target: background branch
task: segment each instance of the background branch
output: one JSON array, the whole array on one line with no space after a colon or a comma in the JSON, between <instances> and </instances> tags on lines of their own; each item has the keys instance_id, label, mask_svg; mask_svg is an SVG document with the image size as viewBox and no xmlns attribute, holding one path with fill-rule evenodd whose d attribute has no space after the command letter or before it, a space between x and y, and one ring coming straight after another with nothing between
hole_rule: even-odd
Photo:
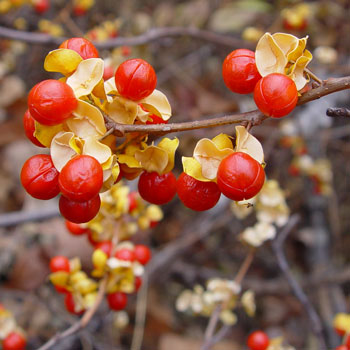
<instances>
[{"instance_id":1,"label":"background branch","mask_svg":"<svg viewBox=\"0 0 350 350\"><path fill-rule=\"evenodd\" d=\"M252 44L234 37L221 34L210 31L198 29L193 27L165 27L161 28L155 28L151 29L145 33L138 36L128 37L119 37L100 42L93 42L98 49L112 49L119 46L134 46L141 45L159 40L159 39L173 37L190 37L213 43L215 44L233 48L245 47L246 48L252 48ZM61 37L54 37L46 34L31 32L21 31L0 26L0 38L16 40L22 41L33 44L37 44L51 46L59 46L62 42L69 38Z\"/></svg>"},{"instance_id":2,"label":"background branch","mask_svg":"<svg viewBox=\"0 0 350 350\"><path fill-rule=\"evenodd\" d=\"M321 321L313 306L297 281L292 274L284 252L283 246L285 241L287 237L294 228L298 223L300 219L299 215L295 214L290 217L290 218L287 224L282 230L277 237L272 243L272 248L277 260L278 265L280 269L283 273L289 284L294 294L303 306L306 312L310 322L311 328L313 332L318 339L319 343L319 349L323 350L327 350L326 342L323 333L323 329Z\"/></svg>"}]
</instances>

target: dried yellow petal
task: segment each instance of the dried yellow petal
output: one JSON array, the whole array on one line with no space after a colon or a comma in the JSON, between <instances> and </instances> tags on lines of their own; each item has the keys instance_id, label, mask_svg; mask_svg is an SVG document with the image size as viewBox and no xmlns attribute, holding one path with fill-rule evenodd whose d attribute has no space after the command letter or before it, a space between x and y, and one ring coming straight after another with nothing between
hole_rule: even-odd
<instances>
[{"instance_id":1,"label":"dried yellow petal","mask_svg":"<svg viewBox=\"0 0 350 350\"><path fill-rule=\"evenodd\" d=\"M59 124L51 126L42 125L36 121L35 122L35 128L34 135L41 144L47 147L50 147L53 138L60 132L64 130L64 126L63 124Z\"/></svg>"},{"instance_id":2,"label":"dried yellow petal","mask_svg":"<svg viewBox=\"0 0 350 350\"><path fill-rule=\"evenodd\" d=\"M260 163L264 163L264 156L263 149L261 144L254 136L250 134L244 126L236 126L236 143L235 152L243 152L249 154L249 155Z\"/></svg>"},{"instance_id":3,"label":"dried yellow petal","mask_svg":"<svg viewBox=\"0 0 350 350\"><path fill-rule=\"evenodd\" d=\"M44 69L49 72L58 72L66 76L70 75L76 70L79 64L83 59L76 51L68 49L57 49L49 52L46 57L44 63Z\"/></svg>"},{"instance_id":4,"label":"dried yellow petal","mask_svg":"<svg viewBox=\"0 0 350 350\"><path fill-rule=\"evenodd\" d=\"M158 90L155 89L152 94L140 101L142 104L150 113L155 114L159 116L164 120L166 121L170 119L171 115L171 107L169 102L167 98L163 93Z\"/></svg>"},{"instance_id":5,"label":"dried yellow petal","mask_svg":"<svg viewBox=\"0 0 350 350\"><path fill-rule=\"evenodd\" d=\"M195 159L192 157L182 157L183 171L188 175L200 181L208 182L212 181L208 179L204 177L203 178L201 164Z\"/></svg>"}]
</instances>

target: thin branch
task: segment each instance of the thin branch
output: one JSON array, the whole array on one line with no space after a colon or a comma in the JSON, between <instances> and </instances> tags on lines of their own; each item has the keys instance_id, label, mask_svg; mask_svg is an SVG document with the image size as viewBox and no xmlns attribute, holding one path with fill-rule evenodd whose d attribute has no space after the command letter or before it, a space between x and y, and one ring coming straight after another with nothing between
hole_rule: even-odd
<instances>
[{"instance_id":1,"label":"thin branch","mask_svg":"<svg viewBox=\"0 0 350 350\"><path fill-rule=\"evenodd\" d=\"M130 37L119 37L100 42L93 42L98 49L112 49L119 46L136 46L145 44L156 41L163 38L176 37L190 37L213 43L214 44L234 48L244 47L247 48L252 48L252 44L246 42L240 39L234 37L199 29L192 27L164 27L162 28L154 28L145 33L138 36ZM59 46L62 42L69 38L61 37L54 37L46 34L31 32L21 31L0 26L0 38L16 40L22 41L33 44L37 44L51 46Z\"/></svg>"},{"instance_id":2,"label":"thin branch","mask_svg":"<svg viewBox=\"0 0 350 350\"><path fill-rule=\"evenodd\" d=\"M306 312L310 322L311 328L313 332L317 338L319 342L319 349L323 350L327 350L326 342L323 333L323 329L321 321L312 304L303 290L291 272L283 248L284 243L286 239L289 234L297 224L301 218L297 215L293 215L289 220L289 221L279 234L276 239L272 243L272 248L277 260L278 265L280 269L283 273L289 284L294 294L303 306Z\"/></svg>"},{"instance_id":3,"label":"thin branch","mask_svg":"<svg viewBox=\"0 0 350 350\"><path fill-rule=\"evenodd\" d=\"M222 309L225 307L225 302L217 305L210 317L207 327L205 331L204 340L201 350L208 350L217 342L213 341L215 336L214 333L218 323ZM255 249L250 249L249 253L248 253L243 262L234 280L237 284L241 284L248 271L248 270L252 263L254 258L255 253ZM220 329L218 333L222 330Z\"/></svg>"},{"instance_id":4,"label":"thin branch","mask_svg":"<svg viewBox=\"0 0 350 350\"><path fill-rule=\"evenodd\" d=\"M47 350L65 338L76 333L80 330L86 327L96 312L98 308L103 300L105 293L107 284L107 280L108 276L106 275L101 281L96 300L93 306L89 309L88 309L80 320L64 331L57 334L39 348L36 350Z\"/></svg>"},{"instance_id":5,"label":"thin branch","mask_svg":"<svg viewBox=\"0 0 350 350\"><path fill-rule=\"evenodd\" d=\"M324 84L323 83L323 80L321 79L317 76L311 71L307 68L305 68L304 71L306 73L315 81L320 85Z\"/></svg>"},{"instance_id":6,"label":"thin branch","mask_svg":"<svg viewBox=\"0 0 350 350\"><path fill-rule=\"evenodd\" d=\"M205 128L214 127L231 124L246 123L248 125L255 126L260 124L269 117L263 115L259 110L255 110L249 112L230 115L220 117L188 122L164 124L142 125L133 125L113 123L112 121L108 119L110 127L113 127L114 133L119 136L126 133L135 132L164 135L175 132L186 131ZM298 105L302 105L332 93L348 89L350 89L350 76L339 78L333 78L323 81L322 85L307 92L300 97L298 101Z\"/></svg>"},{"instance_id":7,"label":"thin branch","mask_svg":"<svg viewBox=\"0 0 350 350\"><path fill-rule=\"evenodd\" d=\"M328 108L326 112L326 115L330 117L350 117L350 109L346 108Z\"/></svg>"}]
</instances>

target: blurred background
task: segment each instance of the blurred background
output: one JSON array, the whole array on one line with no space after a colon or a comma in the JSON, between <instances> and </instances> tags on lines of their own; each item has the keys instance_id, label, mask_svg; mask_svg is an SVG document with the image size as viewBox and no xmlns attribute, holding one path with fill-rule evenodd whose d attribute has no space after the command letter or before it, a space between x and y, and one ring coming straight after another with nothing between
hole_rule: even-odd
<instances>
[{"instance_id":1,"label":"blurred background","mask_svg":"<svg viewBox=\"0 0 350 350\"><path fill-rule=\"evenodd\" d=\"M23 115L27 107L27 93L33 85L42 80L58 77L43 70L44 59L48 52L58 47L60 39L83 36L95 43L105 63L105 78L111 77L120 63L127 59L139 57L149 61L157 71L157 88L167 94L173 110L172 122L197 120L256 109L252 96L232 94L224 85L221 73L222 62L228 53L237 48L254 48L260 36L266 32L285 32L301 37L309 36L307 47L314 55L309 67L321 79L350 75L350 2L346 0L321 1L207 0L180 1L130 0L126 1L102 0L61 1L57 0L0 0L0 293L0 302L13 312L19 325L27 332L29 349L34 349L76 320L62 308L62 296L56 292L47 279L49 259L54 255L80 256L86 271L91 270L91 247L86 237L74 237L68 233L58 212L56 199L46 202L35 200L26 194L19 181L20 170L25 160L34 154L43 152L26 139L22 123ZM292 271L310 298L321 319L330 349L340 344L340 337L333 331L332 320L338 312L349 312L350 270L349 252L350 246L350 159L349 154L350 126L346 118L331 118L325 115L328 107L349 107L349 91L332 94L297 108L283 120L268 120L251 131L262 143L265 153L267 178L278 181L288 204L287 215L298 214L301 219L286 241L286 254ZM208 319L177 311L175 306L177 298L184 289L192 289L196 284L205 285L206 280L213 277L233 278L248 250L236 239L242 231L256 222L255 214L242 218L228 201L223 198L212 211L199 214L186 209L177 198L164 207L164 219L154 228L135 236L135 241L149 244L160 259L151 269L147 295L137 302L147 306L142 349L195 349L200 347ZM272 336L282 336L297 349L318 349L305 310L293 295L278 267L269 243L259 249L243 285L256 293L257 314L252 318L238 311L239 321L215 349L245 350L245 339L253 329L264 329ZM57 344L56 349L129 349L135 327L136 296L128 304L129 321L122 330L117 320L104 304L86 330ZM112 45L115 39L138 36L158 28L173 27L192 27L227 36L232 41L226 42L190 36L164 37L137 45ZM191 156L196 142L203 137L211 138L222 132L234 134L234 125L177 134L180 144L176 157L176 176L182 171L181 156ZM43 33L34 44L28 37L36 33ZM131 188L136 189L138 183L128 182Z\"/></svg>"}]
</instances>

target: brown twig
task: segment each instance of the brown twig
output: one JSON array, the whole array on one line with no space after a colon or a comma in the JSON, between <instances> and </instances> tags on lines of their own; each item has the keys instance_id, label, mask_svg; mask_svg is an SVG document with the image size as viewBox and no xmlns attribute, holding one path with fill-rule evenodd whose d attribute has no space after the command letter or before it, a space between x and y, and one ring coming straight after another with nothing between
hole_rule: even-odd
<instances>
[{"instance_id":1,"label":"brown twig","mask_svg":"<svg viewBox=\"0 0 350 350\"><path fill-rule=\"evenodd\" d=\"M301 218L296 214L291 217L286 225L282 230L277 237L272 243L272 248L277 260L278 265L284 276L287 280L294 294L303 306L306 312L309 319L311 328L313 332L317 338L319 342L319 349L323 350L327 350L326 342L323 333L323 329L321 321L312 304L303 290L291 272L283 248L284 243L286 239L289 234L297 224Z\"/></svg>"},{"instance_id":2,"label":"brown twig","mask_svg":"<svg viewBox=\"0 0 350 350\"><path fill-rule=\"evenodd\" d=\"M320 86L321 85L323 84L323 80L318 77L311 71L307 68L305 68L304 71L306 73L310 76L310 78L317 82Z\"/></svg>"},{"instance_id":3,"label":"brown twig","mask_svg":"<svg viewBox=\"0 0 350 350\"><path fill-rule=\"evenodd\" d=\"M224 308L224 303L220 303L222 304L217 305L212 313L207 326L204 337L204 342L200 350L208 350L217 342L213 340L215 336L214 333L218 323L222 309ZM255 253L255 249L250 249L249 253L248 253L243 262L234 280L237 284L241 284L248 271L248 270L251 265L254 258ZM218 333L222 330L220 329ZM218 339L221 340L221 338Z\"/></svg>"},{"instance_id":4,"label":"brown twig","mask_svg":"<svg viewBox=\"0 0 350 350\"><path fill-rule=\"evenodd\" d=\"M63 339L78 332L80 330L86 327L96 312L104 297L106 289L108 276L106 275L101 281L96 300L94 304L91 308L87 310L81 319L63 332L58 333L47 342L36 350L47 350L49 349Z\"/></svg>"},{"instance_id":5,"label":"brown twig","mask_svg":"<svg viewBox=\"0 0 350 350\"><path fill-rule=\"evenodd\" d=\"M326 112L326 115L330 117L350 117L350 109L346 108L328 108Z\"/></svg>"},{"instance_id":6,"label":"brown twig","mask_svg":"<svg viewBox=\"0 0 350 350\"><path fill-rule=\"evenodd\" d=\"M264 121L268 117L263 115L259 110L255 110L249 112L230 115L220 117L188 122L164 124L144 125L134 125L111 123L110 121L109 125L114 128L114 133L121 135L132 132L138 132L142 133L163 135L176 132L192 130L219 126L231 124L245 123L250 124L253 126L258 125ZM339 78L331 78L324 81L322 85L307 92L300 97L298 101L298 105L302 105L309 102L320 98L329 94L347 89L350 89L350 76Z\"/></svg>"},{"instance_id":7,"label":"brown twig","mask_svg":"<svg viewBox=\"0 0 350 350\"><path fill-rule=\"evenodd\" d=\"M192 27L166 27L162 28L154 28L145 33L138 36L130 37L119 37L107 40L103 42L94 42L94 45L99 49L112 49L119 46L134 46L141 45L159 40L159 39L171 37L190 37L213 43L214 44L234 48L243 47L248 48L252 48L252 45L240 39L234 37L199 29ZM35 44L53 46L58 46L68 38L62 37L53 37L49 35L40 33L21 31L4 27L0 27L0 38L2 38L23 41L28 43Z\"/></svg>"}]
</instances>

